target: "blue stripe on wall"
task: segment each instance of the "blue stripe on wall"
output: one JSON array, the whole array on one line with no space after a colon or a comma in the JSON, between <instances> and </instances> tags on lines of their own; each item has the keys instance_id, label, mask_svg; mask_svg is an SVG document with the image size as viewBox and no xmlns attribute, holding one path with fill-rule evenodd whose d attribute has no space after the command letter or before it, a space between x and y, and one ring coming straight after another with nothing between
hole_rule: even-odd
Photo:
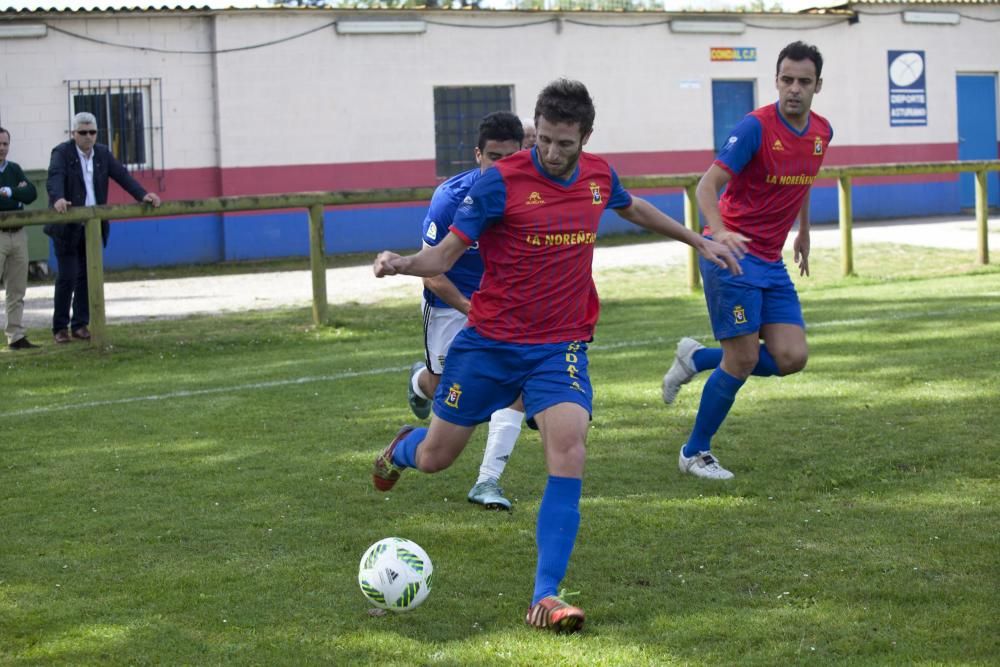
<instances>
[{"instance_id":1,"label":"blue stripe on wall","mask_svg":"<svg viewBox=\"0 0 1000 667\"><path fill-rule=\"evenodd\" d=\"M266 213L193 216L113 223L113 231L105 256L105 268L116 269L308 256L308 217L305 211L274 212ZM355 209L328 209L325 214L325 253L330 254L420 247L420 228L427 206L421 205ZM960 183L948 182L857 185L853 186L853 215L858 220L956 214L960 212ZM820 187L813 190L811 201L811 218L814 223L837 223L837 187ZM643 194L647 200L679 221L683 221L683 194ZM643 231L609 211L602 218L600 235ZM50 263L56 267L54 253L50 252Z\"/></svg>"},{"instance_id":2,"label":"blue stripe on wall","mask_svg":"<svg viewBox=\"0 0 1000 667\"><path fill-rule=\"evenodd\" d=\"M853 215L856 220L862 220L959 214L959 209L960 184L958 180L950 182L915 183L903 183L888 185L853 185L852 190L852 203ZM811 196L810 218L815 222L838 222L838 196L836 187L815 188Z\"/></svg>"},{"instance_id":3,"label":"blue stripe on wall","mask_svg":"<svg viewBox=\"0 0 1000 667\"><path fill-rule=\"evenodd\" d=\"M222 233L219 214L208 215L122 221L113 222L108 246L105 251L105 266L110 269L120 269L136 267L148 267L217 262L223 256Z\"/></svg>"}]
</instances>

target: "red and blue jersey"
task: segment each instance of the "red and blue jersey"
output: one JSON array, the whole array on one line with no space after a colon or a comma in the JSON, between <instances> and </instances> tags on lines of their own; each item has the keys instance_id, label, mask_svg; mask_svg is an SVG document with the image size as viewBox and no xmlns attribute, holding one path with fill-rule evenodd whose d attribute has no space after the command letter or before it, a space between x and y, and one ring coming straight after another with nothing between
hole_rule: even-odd
<instances>
[{"instance_id":1,"label":"red and blue jersey","mask_svg":"<svg viewBox=\"0 0 1000 667\"><path fill-rule=\"evenodd\" d=\"M632 197L622 186L615 172L602 158L582 152L575 174L565 181L552 178L541 169L534 149L517 153L498 162L477 181L455 215L450 231L470 245L478 241L485 272L478 291L472 297L469 325L489 339L519 343L546 343L591 340L599 314L599 302L592 276L592 259L599 221L606 208L623 209L632 205Z\"/></svg>"},{"instance_id":2,"label":"red and blue jersey","mask_svg":"<svg viewBox=\"0 0 1000 667\"><path fill-rule=\"evenodd\" d=\"M808 123L801 132L791 127L781 115L777 103L752 111L735 127L714 163L733 176L720 199L719 209L726 228L749 237L748 252L767 261L780 261L783 245L819 170L833 135L832 128L827 120L814 112L810 112Z\"/></svg>"}]
</instances>

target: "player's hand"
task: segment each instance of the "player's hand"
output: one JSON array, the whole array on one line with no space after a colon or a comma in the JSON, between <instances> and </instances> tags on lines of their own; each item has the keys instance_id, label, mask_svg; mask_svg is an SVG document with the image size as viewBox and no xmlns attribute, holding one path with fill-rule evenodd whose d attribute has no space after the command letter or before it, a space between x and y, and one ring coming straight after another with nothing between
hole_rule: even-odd
<instances>
[{"instance_id":1,"label":"player's hand","mask_svg":"<svg viewBox=\"0 0 1000 667\"><path fill-rule=\"evenodd\" d=\"M810 249L810 238L808 232L799 232L796 237L793 243L794 255L794 260L800 270L800 276L809 276L809 265L808 260Z\"/></svg>"},{"instance_id":2,"label":"player's hand","mask_svg":"<svg viewBox=\"0 0 1000 667\"><path fill-rule=\"evenodd\" d=\"M715 241L724 245L729 248L739 261L746 255L749 238L741 234L729 230L723 225L719 225L718 228L712 226L712 237Z\"/></svg>"},{"instance_id":3,"label":"player's hand","mask_svg":"<svg viewBox=\"0 0 1000 667\"><path fill-rule=\"evenodd\" d=\"M402 259L400 255L387 251L383 251L377 255L373 267L374 274L378 278L397 274L397 269L395 264L398 260Z\"/></svg>"},{"instance_id":4,"label":"player's hand","mask_svg":"<svg viewBox=\"0 0 1000 667\"><path fill-rule=\"evenodd\" d=\"M698 249L701 255L706 259L722 268L727 268L733 275L742 275L743 271L735 252L727 246L712 239L703 238L703 244Z\"/></svg>"},{"instance_id":5,"label":"player's hand","mask_svg":"<svg viewBox=\"0 0 1000 667\"><path fill-rule=\"evenodd\" d=\"M72 204L68 200L61 198L54 202L53 207L57 212L64 213Z\"/></svg>"},{"instance_id":6,"label":"player's hand","mask_svg":"<svg viewBox=\"0 0 1000 667\"><path fill-rule=\"evenodd\" d=\"M153 193L147 193L144 197L142 201L146 203L150 203L154 207L160 207L161 201L157 194Z\"/></svg>"}]
</instances>

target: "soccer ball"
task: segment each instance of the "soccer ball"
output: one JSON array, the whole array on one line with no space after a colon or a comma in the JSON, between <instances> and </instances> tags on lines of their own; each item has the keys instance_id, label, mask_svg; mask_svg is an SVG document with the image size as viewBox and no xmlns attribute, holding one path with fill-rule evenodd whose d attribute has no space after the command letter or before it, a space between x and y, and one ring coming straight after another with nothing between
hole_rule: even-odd
<instances>
[{"instance_id":1,"label":"soccer ball","mask_svg":"<svg viewBox=\"0 0 1000 667\"><path fill-rule=\"evenodd\" d=\"M392 537L381 540L370 546L361 559L358 578L361 589L365 596L378 607L396 612L404 612L414 609L426 599L431 589L433 568L430 558L420 546L407 539Z\"/></svg>"}]
</instances>

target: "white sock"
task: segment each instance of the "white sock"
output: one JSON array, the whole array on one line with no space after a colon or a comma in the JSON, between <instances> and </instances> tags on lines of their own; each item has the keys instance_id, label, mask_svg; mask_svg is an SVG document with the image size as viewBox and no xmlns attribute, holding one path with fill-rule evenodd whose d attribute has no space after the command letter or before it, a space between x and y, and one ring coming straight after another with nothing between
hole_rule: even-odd
<instances>
[{"instance_id":1,"label":"white sock","mask_svg":"<svg viewBox=\"0 0 1000 667\"><path fill-rule=\"evenodd\" d=\"M421 368L411 376L411 385L416 395L425 400L429 400L429 397L425 395L419 384L419 377L425 372L426 368Z\"/></svg>"},{"instance_id":2,"label":"white sock","mask_svg":"<svg viewBox=\"0 0 1000 667\"><path fill-rule=\"evenodd\" d=\"M499 479L502 474L522 428L524 413L510 408L495 411L491 416L487 441L484 455L477 483L481 483L489 479Z\"/></svg>"}]
</instances>

